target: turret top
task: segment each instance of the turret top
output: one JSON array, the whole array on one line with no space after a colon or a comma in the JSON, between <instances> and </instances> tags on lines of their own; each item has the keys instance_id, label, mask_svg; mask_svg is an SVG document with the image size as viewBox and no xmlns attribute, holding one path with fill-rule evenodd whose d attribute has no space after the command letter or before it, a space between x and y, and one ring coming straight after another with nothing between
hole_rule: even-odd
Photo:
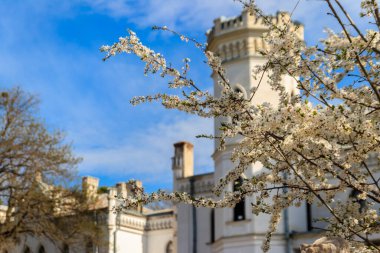
<instances>
[{"instance_id":1,"label":"turret top","mask_svg":"<svg viewBox=\"0 0 380 253\"><path fill-rule=\"evenodd\" d=\"M265 23L263 18L252 15L245 8L239 16L227 18L223 16L218 18L214 20L214 26L210 29L206 33L208 40L209 45L218 37L231 33L238 32L244 30L251 30L257 31L262 33L268 30L268 27ZM276 16L270 16L272 24L276 24L280 25L284 22L290 21L291 17L288 12L277 12ZM298 26L297 33L303 38L303 26L300 22L296 21L292 21L290 25L294 27Z\"/></svg>"}]
</instances>

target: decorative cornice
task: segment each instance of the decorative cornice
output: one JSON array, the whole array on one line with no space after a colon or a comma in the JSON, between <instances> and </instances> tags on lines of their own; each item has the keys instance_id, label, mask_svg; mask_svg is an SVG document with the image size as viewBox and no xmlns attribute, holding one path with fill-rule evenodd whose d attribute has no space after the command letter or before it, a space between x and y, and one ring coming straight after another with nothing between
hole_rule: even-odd
<instances>
[{"instance_id":1,"label":"decorative cornice","mask_svg":"<svg viewBox=\"0 0 380 253\"><path fill-rule=\"evenodd\" d=\"M118 218L118 224L122 229L122 227L129 228L141 231L150 231L157 230L170 229L174 227L174 217L171 215L166 215L163 217L158 217L156 216L151 218L148 216L139 216L141 217L125 214L121 214Z\"/></svg>"},{"instance_id":2,"label":"decorative cornice","mask_svg":"<svg viewBox=\"0 0 380 253\"><path fill-rule=\"evenodd\" d=\"M148 218L148 221L145 227L145 230L148 231L157 230L170 229L174 227L174 220L172 216L170 216L168 217L159 219L149 220Z\"/></svg>"},{"instance_id":3,"label":"decorative cornice","mask_svg":"<svg viewBox=\"0 0 380 253\"><path fill-rule=\"evenodd\" d=\"M200 194L211 193L214 185L214 181L213 178L193 178L195 179L194 183L195 185L194 186L195 194ZM179 191L182 192L190 192L190 184L188 179L186 182L182 182L179 187Z\"/></svg>"}]
</instances>

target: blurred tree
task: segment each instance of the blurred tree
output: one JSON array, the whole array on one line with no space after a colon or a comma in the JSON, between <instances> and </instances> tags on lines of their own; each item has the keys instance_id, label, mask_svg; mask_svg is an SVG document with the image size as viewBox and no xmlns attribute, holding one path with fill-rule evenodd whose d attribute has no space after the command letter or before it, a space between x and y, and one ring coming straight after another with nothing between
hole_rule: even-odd
<instances>
[{"instance_id":1,"label":"blurred tree","mask_svg":"<svg viewBox=\"0 0 380 253\"><path fill-rule=\"evenodd\" d=\"M0 92L0 200L2 204L0 212L0 245L16 242L25 235L38 236L44 236L54 242L68 242L80 240L79 234L95 236L97 230L94 224L93 218L88 209L93 200L86 198L80 189L71 185L74 178L76 166L81 159L75 157L72 153L70 145L64 144L62 133L58 132L49 133L45 126L35 115L37 101L35 97L16 88Z\"/></svg>"}]
</instances>

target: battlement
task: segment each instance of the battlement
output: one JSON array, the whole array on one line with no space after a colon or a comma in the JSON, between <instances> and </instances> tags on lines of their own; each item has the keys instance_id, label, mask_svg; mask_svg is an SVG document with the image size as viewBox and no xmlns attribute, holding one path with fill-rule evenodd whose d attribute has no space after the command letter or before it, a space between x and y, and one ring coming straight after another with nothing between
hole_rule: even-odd
<instances>
[{"instance_id":1,"label":"battlement","mask_svg":"<svg viewBox=\"0 0 380 253\"><path fill-rule=\"evenodd\" d=\"M247 28L266 31L268 30L268 26L265 23L263 18L252 15L246 10L242 11L241 15L234 17L227 17L229 18L223 16L218 18L214 20L214 26L208 30L206 34L209 42L216 37L229 32ZM276 16L269 16L272 24L276 25L280 25L289 22L291 18L289 12L277 12ZM292 21L291 24L292 27L299 27L303 34L303 26L300 22L296 21Z\"/></svg>"},{"instance_id":2,"label":"battlement","mask_svg":"<svg viewBox=\"0 0 380 253\"><path fill-rule=\"evenodd\" d=\"M263 18L251 15L246 9L239 16L227 18L225 17L221 17L214 20L214 25L207 33L208 50L215 52L225 61L250 55L260 56L260 51L267 48L267 46L262 37L264 33L268 31L269 27L265 23ZM296 21L291 21L290 13L284 12L279 12L274 16L270 16L271 22L272 24L280 26L283 24L290 22L290 29L294 31L302 40L304 36L304 28L302 24Z\"/></svg>"}]
</instances>

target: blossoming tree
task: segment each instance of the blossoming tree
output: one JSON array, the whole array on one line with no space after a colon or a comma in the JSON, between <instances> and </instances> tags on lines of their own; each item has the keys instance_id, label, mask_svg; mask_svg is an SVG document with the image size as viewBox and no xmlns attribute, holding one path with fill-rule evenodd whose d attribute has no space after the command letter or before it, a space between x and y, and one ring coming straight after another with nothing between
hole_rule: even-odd
<instances>
[{"instance_id":1,"label":"blossoming tree","mask_svg":"<svg viewBox=\"0 0 380 253\"><path fill-rule=\"evenodd\" d=\"M219 78L224 93L217 98L199 88L195 82L187 76L190 59L185 59L182 69L173 68L163 56L142 44L134 32L129 31L129 35L111 46L104 46L100 49L107 53L105 59L120 53L133 53L146 63L145 73L159 73L161 77L170 77L169 88L182 89L182 95L159 94L134 98L131 102L135 104L159 100L166 108L172 108L205 117L228 117L232 120L221 125L221 136L206 136L219 139L221 150L229 138L241 138L241 142L235 150L231 158L237 165L214 188L217 199L195 198L186 193L168 193L160 191L148 195L136 186L137 198L125 200L119 208L165 199L213 208L233 206L247 195L254 195L256 200L251 209L255 214L264 213L273 215L266 239L263 245L264 252L269 249L271 234L275 231L283 209L293 206L298 206L303 202L317 202L329 211L327 230L329 234L345 238L357 252L380 250L371 240L371 236L380 232L379 214L380 194L379 178L380 124L380 65L378 61L380 56L380 20L379 7L376 0L361 0L361 17L368 19L371 29L364 31L359 28L339 0L323 0L342 30L338 33L329 30L327 37L315 46L307 46L290 28L287 21L275 26L253 1L239 1L254 15L260 16L270 29L263 38L268 46L261 53L267 57L267 63L252 70L259 88L263 74L269 75L269 84L279 95L279 105L264 104L254 105L255 89L251 90L248 99L233 91L218 56L208 50L206 45L172 31L166 27L156 28L177 34L184 41L192 43L204 52L208 65ZM259 161L266 169L253 177L245 179L238 191L231 192L225 191L226 184L236 181L249 165ZM281 84L281 79L286 75L292 77L297 83L300 94L288 94ZM343 194L347 196L340 201L334 201Z\"/></svg>"}]
</instances>

